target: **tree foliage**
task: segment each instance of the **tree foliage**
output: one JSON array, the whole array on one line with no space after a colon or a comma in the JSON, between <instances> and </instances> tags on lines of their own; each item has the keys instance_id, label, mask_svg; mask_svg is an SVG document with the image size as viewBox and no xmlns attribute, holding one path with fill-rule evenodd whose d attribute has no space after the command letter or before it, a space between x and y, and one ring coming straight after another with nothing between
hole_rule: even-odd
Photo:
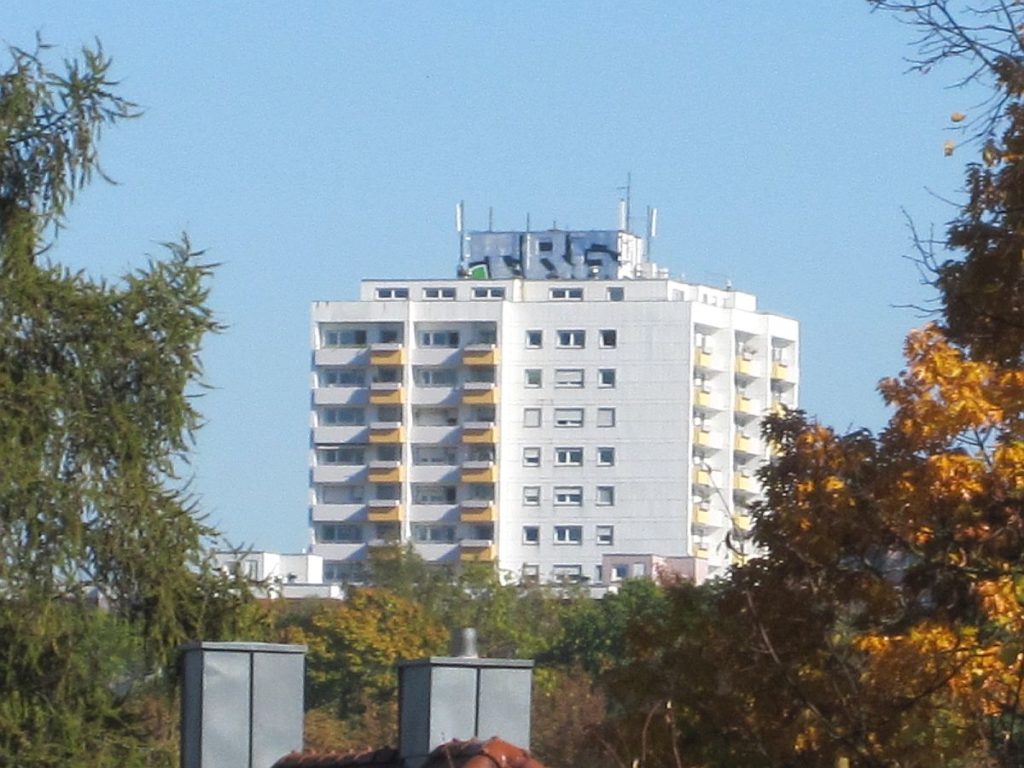
<instances>
[{"instance_id":1,"label":"tree foliage","mask_svg":"<svg viewBox=\"0 0 1024 768\"><path fill-rule=\"evenodd\" d=\"M56 72L46 67L42 45L34 52L10 48L11 65L0 77L0 477L0 761L28 765L105 765L147 761L125 705L130 684L168 663L180 641L231 633L246 594L213 573L204 559L203 540L214 533L197 515L196 503L176 473L200 420L193 401L202 373L198 352L204 335L220 328L206 304L210 267L186 240L168 246L168 256L111 284L49 263L45 253L75 194L98 172L96 142L103 128L135 114L133 106L113 92L108 57L90 48Z\"/></svg>"}]
</instances>

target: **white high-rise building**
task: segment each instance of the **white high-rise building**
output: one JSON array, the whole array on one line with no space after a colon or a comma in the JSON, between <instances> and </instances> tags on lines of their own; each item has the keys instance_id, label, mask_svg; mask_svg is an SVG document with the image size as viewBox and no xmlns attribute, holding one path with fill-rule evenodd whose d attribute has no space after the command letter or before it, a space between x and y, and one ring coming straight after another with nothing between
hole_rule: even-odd
<instances>
[{"instance_id":1,"label":"white high-rise building","mask_svg":"<svg viewBox=\"0 0 1024 768\"><path fill-rule=\"evenodd\" d=\"M315 302L312 315L311 498L312 553L323 557L326 581L358 580L370 549L391 541L412 542L426 560L445 563L495 562L504 573L531 580L574 579L603 583L638 574L628 563L677 562L689 573L714 574L737 560L749 519L747 507L760 493L755 473L768 454L758 432L761 416L776 406L798 404L798 325L795 320L758 311L754 295L673 280L646 259L644 239L624 231L550 232L468 234L458 279L363 281L359 300Z\"/></svg>"}]
</instances>

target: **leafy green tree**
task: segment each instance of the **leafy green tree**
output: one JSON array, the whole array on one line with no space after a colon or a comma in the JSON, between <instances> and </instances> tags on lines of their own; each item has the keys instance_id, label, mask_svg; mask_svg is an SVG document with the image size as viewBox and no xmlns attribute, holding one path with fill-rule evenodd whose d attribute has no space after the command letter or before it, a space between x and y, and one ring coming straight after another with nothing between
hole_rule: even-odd
<instances>
[{"instance_id":1,"label":"leafy green tree","mask_svg":"<svg viewBox=\"0 0 1024 768\"><path fill-rule=\"evenodd\" d=\"M193 403L201 375L199 352L203 336L220 328L205 303L211 267L184 241L168 245L168 256L111 284L52 265L46 255L75 195L99 171L96 142L103 128L135 115L134 105L113 93L108 57L90 48L55 72L44 63L45 45L32 52L10 48L10 65L0 79L0 763L20 765L124 765L170 762L171 756L146 750L127 703L135 683L170 663L177 645L187 639L228 635L238 623L247 593L214 573L204 557L203 540L214 533L197 515L196 502L176 473L200 420Z\"/></svg>"}]
</instances>

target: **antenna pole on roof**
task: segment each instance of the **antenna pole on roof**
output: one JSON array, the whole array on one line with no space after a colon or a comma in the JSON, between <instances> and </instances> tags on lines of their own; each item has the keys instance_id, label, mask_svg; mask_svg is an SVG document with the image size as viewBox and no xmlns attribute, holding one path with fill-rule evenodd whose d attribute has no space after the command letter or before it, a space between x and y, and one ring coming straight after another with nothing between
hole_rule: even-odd
<instances>
[{"instance_id":1,"label":"antenna pole on roof","mask_svg":"<svg viewBox=\"0 0 1024 768\"><path fill-rule=\"evenodd\" d=\"M526 218L526 231L528 234L531 230L530 214L527 211Z\"/></svg>"},{"instance_id":2,"label":"antenna pole on roof","mask_svg":"<svg viewBox=\"0 0 1024 768\"><path fill-rule=\"evenodd\" d=\"M494 221L494 211L493 206L489 206L488 223L488 231L493 233Z\"/></svg>"},{"instance_id":3,"label":"antenna pole on roof","mask_svg":"<svg viewBox=\"0 0 1024 768\"><path fill-rule=\"evenodd\" d=\"M620 210L620 228L627 232L631 232L631 172L628 172L625 186L619 187L617 189L625 192L625 199L619 202L624 204Z\"/></svg>"},{"instance_id":4,"label":"antenna pole on roof","mask_svg":"<svg viewBox=\"0 0 1024 768\"><path fill-rule=\"evenodd\" d=\"M460 201L456 206L456 229L458 234L459 242L458 248L459 254L459 261L460 267L464 267L466 259L465 250L464 223L464 201Z\"/></svg>"}]
</instances>

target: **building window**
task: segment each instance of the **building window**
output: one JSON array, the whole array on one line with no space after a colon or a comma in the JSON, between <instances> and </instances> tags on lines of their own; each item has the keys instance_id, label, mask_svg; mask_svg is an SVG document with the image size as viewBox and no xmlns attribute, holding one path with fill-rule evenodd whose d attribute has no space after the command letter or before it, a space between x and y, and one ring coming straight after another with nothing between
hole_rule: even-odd
<instances>
[{"instance_id":1,"label":"building window","mask_svg":"<svg viewBox=\"0 0 1024 768\"><path fill-rule=\"evenodd\" d=\"M319 380L320 387L360 387L364 385L365 381L365 369L359 368L329 368L320 371Z\"/></svg>"},{"instance_id":2,"label":"building window","mask_svg":"<svg viewBox=\"0 0 1024 768\"><path fill-rule=\"evenodd\" d=\"M470 461L494 463L495 459L495 449L493 445L471 445L467 447L467 460Z\"/></svg>"},{"instance_id":3,"label":"building window","mask_svg":"<svg viewBox=\"0 0 1024 768\"><path fill-rule=\"evenodd\" d=\"M413 459L413 463L417 465L454 465L458 461L455 447L427 444L429 445L414 445L412 453Z\"/></svg>"},{"instance_id":4,"label":"building window","mask_svg":"<svg viewBox=\"0 0 1024 768\"><path fill-rule=\"evenodd\" d=\"M617 345L617 331L613 329L604 329L600 331L600 347L605 348L615 348Z\"/></svg>"},{"instance_id":5,"label":"building window","mask_svg":"<svg viewBox=\"0 0 1024 768\"><path fill-rule=\"evenodd\" d=\"M527 447L523 449L523 465L526 467L539 467L541 463L541 449L538 447Z\"/></svg>"},{"instance_id":6,"label":"building window","mask_svg":"<svg viewBox=\"0 0 1024 768\"><path fill-rule=\"evenodd\" d=\"M320 425L358 426L365 424L365 410L362 408L350 407L342 407L338 408L326 408L321 411Z\"/></svg>"},{"instance_id":7,"label":"building window","mask_svg":"<svg viewBox=\"0 0 1024 768\"><path fill-rule=\"evenodd\" d=\"M577 447L561 447L555 449L555 462L556 466L582 466L583 462L583 448Z\"/></svg>"},{"instance_id":8,"label":"building window","mask_svg":"<svg viewBox=\"0 0 1024 768\"><path fill-rule=\"evenodd\" d=\"M621 581L628 578L629 567L628 564L622 563L613 566L612 570L611 579L614 582Z\"/></svg>"},{"instance_id":9,"label":"building window","mask_svg":"<svg viewBox=\"0 0 1024 768\"><path fill-rule=\"evenodd\" d=\"M582 388L584 385L584 373L583 369L556 369L554 376L554 384L556 388Z\"/></svg>"},{"instance_id":10,"label":"building window","mask_svg":"<svg viewBox=\"0 0 1024 768\"><path fill-rule=\"evenodd\" d=\"M457 370L453 368L442 368L434 367L416 366L413 370L413 378L416 385L423 387L455 387L457 380Z\"/></svg>"},{"instance_id":11,"label":"building window","mask_svg":"<svg viewBox=\"0 0 1024 768\"><path fill-rule=\"evenodd\" d=\"M418 426L454 426L458 425L458 409L452 408L440 408L436 407L422 406L413 409L413 423Z\"/></svg>"},{"instance_id":12,"label":"building window","mask_svg":"<svg viewBox=\"0 0 1024 768\"><path fill-rule=\"evenodd\" d=\"M362 582L364 578L364 564L360 562L330 561L325 561L323 565L323 573L324 581L328 583L357 582Z\"/></svg>"},{"instance_id":13,"label":"building window","mask_svg":"<svg viewBox=\"0 0 1024 768\"><path fill-rule=\"evenodd\" d=\"M531 526L523 526L522 531L522 543L528 545L538 545L540 541L540 531L539 526L529 525Z\"/></svg>"},{"instance_id":14,"label":"building window","mask_svg":"<svg viewBox=\"0 0 1024 768\"><path fill-rule=\"evenodd\" d=\"M432 331L424 331L419 334L420 347L431 347L454 348L458 347L460 343L459 332L454 330L436 330Z\"/></svg>"},{"instance_id":15,"label":"building window","mask_svg":"<svg viewBox=\"0 0 1024 768\"><path fill-rule=\"evenodd\" d=\"M553 288L549 290L549 295L552 300L583 300L583 289L578 287L575 288Z\"/></svg>"},{"instance_id":16,"label":"building window","mask_svg":"<svg viewBox=\"0 0 1024 768\"><path fill-rule=\"evenodd\" d=\"M522 579L523 583L537 583L539 580L540 572L539 565L535 564L528 564L524 563L522 567Z\"/></svg>"},{"instance_id":17,"label":"building window","mask_svg":"<svg viewBox=\"0 0 1024 768\"><path fill-rule=\"evenodd\" d=\"M318 460L320 464L333 465L360 465L365 464L365 451L363 446L337 446L339 447L325 448L318 450Z\"/></svg>"},{"instance_id":18,"label":"building window","mask_svg":"<svg viewBox=\"0 0 1024 768\"><path fill-rule=\"evenodd\" d=\"M401 500L401 485L396 483L390 483L386 484L374 484L375 494L375 499L383 501L393 501L397 502Z\"/></svg>"},{"instance_id":19,"label":"building window","mask_svg":"<svg viewBox=\"0 0 1024 768\"><path fill-rule=\"evenodd\" d=\"M613 506L615 503L615 490L614 486L598 486L596 489L595 503L600 506Z\"/></svg>"},{"instance_id":20,"label":"building window","mask_svg":"<svg viewBox=\"0 0 1024 768\"><path fill-rule=\"evenodd\" d=\"M579 486L570 486L568 487L555 487L554 492L554 504L562 506L581 506L583 501L583 489Z\"/></svg>"},{"instance_id":21,"label":"building window","mask_svg":"<svg viewBox=\"0 0 1024 768\"><path fill-rule=\"evenodd\" d=\"M454 300L456 297L456 291L454 287L428 287L423 289L423 300Z\"/></svg>"},{"instance_id":22,"label":"building window","mask_svg":"<svg viewBox=\"0 0 1024 768\"><path fill-rule=\"evenodd\" d=\"M557 544L569 544L578 545L582 543L582 526L576 525L567 525L563 526L555 526L554 531L554 542Z\"/></svg>"},{"instance_id":23,"label":"building window","mask_svg":"<svg viewBox=\"0 0 1024 768\"><path fill-rule=\"evenodd\" d=\"M456 539L456 530L454 526L442 525L435 525L419 523L413 523L411 527L412 538L416 541L422 543L454 543Z\"/></svg>"},{"instance_id":24,"label":"building window","mask_svg":"<svg viewBox=\"0 0 1024 768\"><path fill-rule=\"evenodd\" d=\"M451 504L455 504L457 490L456 486L451 486L431 484L414 484L412 488L412 498L413 504L424 505Z\"/></svg>"},{"instance_id":25,"label":"building window","mask_svg":"<svg viewBox=\"0 0 1024 768\"><path fill-rule=\"evenodd\" d=\"M541 348L542 346L543 334L541 330L526 330L526 341L525 343L527 348Z\"/></svg>"},{"instance_id":26,"label":"building window","mask_svg":"<svg viewBox=\"0 0 1024 768\"><path fill-rule=\"evenodd\" d=\"M525 408L523 414L523 424L525 428L536 428L541 426L541 408Z\"/></svg>"},{"instance_id":27,"label":"building window","mask_svg":"<svg viewBox=\"0 0 1024 768\"><path fill-rule=\"evenodd\" d=\"M542 373L541 369L526 369L524 372L524 386L528 388L538 388L542 386Z\"/></svg>"},{"instance_id":28,"label":"building window","mask_svg":"<svg viewBox=\"0 0 1024 768\"><path fill-rule=\"evenodd\" d=\"M323 524L316 527L318 542L325 543L359 543L363 541L362 531L362 527L358 525L346 524Z\"/></svg>"},{"instance_id":29,"label":"building window","mask_svg":"<svg viewBox=\"0 0 1024 768\"><path fill-rule=\"evenodd\" d=\"M614 427L616 424L616 412L615 408L607 407L597 408L597 427Z\"/></svg>"},{"instance_id":30,"label":"building window","mask_svg":"<svg viewBox=\"0 0 1024 768\"><path fill-rule=\"evenodd\" d=\"M320 503L325 504L360 504L364 501L365 495L365 491L364 486L360 485L333 484L320 486L318 494Z\"/></svg>"},{"instance_id":31,"label":"building window","mask_svg":"<svg viewBox=\"0 0 1024 768\"><path fill-rule=\"evenodd\" d=\"M385 288L376 288L376 295L377 299L392 300L407 300L409 295L408 288L402 287L389 287Z\"/></svg>"},{"instance_id":32,"label":"building window","mask_svg":"<svg viewBox=\"0 0 1024 768\"><path fill-rule=\"evenodd\" d=\"M561 564L553 566L552 575L556 580L570 582L579 582L582 576L582 566L577 564Z\"/></svg>"},{"instance_id":33,"label":"building window","mask_svg":"<svg viewBox=\"0 0 1024 768\"><path fill-rule=\"evenodd\" d=\"M367 345L367 332L363 329L356 329L349 328L345 329L324 329L322 336L322 342L324 347L361 347Z\"/></svg>"},{"instance_id":34,"label":"building window","mask_svg":"<svg viewBox=\"0 0 1024 768\"><path fill-rule=\"evenodd\" d=\"M624 301L624 287L607 287L607 299L610 301Z\"/></svg>"},{"instance_id":35,"label":"building window","mask_svg":"<svg viewBox=\"0 0 1024 768\"><path fill-rule=\"evenodd\" d=\"M599 369L598 374L598 386L604 388L615 388L616 384L616 369Z\"/></svg>"},{"instance_id":36,"label":"building window","mask_svg":"<svg viewBox=\"0 0 1024 768\"><path fill-rule=\"evenodd\" d=\"M472 291L472 298L477 299L503 299L505 296L505 287L475 287Z\"/></svg>"},{"instance_id":37,"label":"building window","mask_svg":"<svg viewBox=\"0 0 1024 768\"><path fill-rule=\"evenodd\" d=\"M539 486L525 486L523 489L523 504L529 506L536 506L540 504L541 491Z\"/></svg>"},{"instance_id":38,"label":"building window","mask_svg":"<svg viewBox=\"0 0 1024 768\"><path fill-rule=\"evenodd\" d=\"M610 546L614 544L614 526L610 525L598 525L595 532L596 544L604 546Z\"/></svg>"},{"instance_id":39,"label":"building window","mask_svg":"<svg viewBox=\"0 0 1024 768\"><path fill-rule=\"evenodd\" d=\"M402 406L396 405L390 405L386 406L377 406L377 421L382 422L397 424L402 422Z\"/></svg>"},{"instance_id":40,"label":"building window","mask_svg":"<svg viewBox=\"0 0 1024 768\"><path fill-rule=\"evenodd\" d=\"M575 428L582 427L584 423L584 410L581 408L556 408L554 411L554 423L556 427L566 427Z\"/></svg>"},{"instance_id":41,"label":"building window","mask_svg":"<svg viewBox=\"0 0 1024 768\"><path fill-rule=\"evenodd\" d=\"M708 333L697 331L694 335L694 343L697 350L710 354L712 350L711 337Z\"/></svg>"},{"instance_id":42,"label":"building window","mask_svg":"<svg viewBox=\"0 0 1024 768\"><path fill-rule=\"evenodd\" d=\"M470 483L465 486L466 490L466 497L471 500L493 502L495 499L495 486L491 483Z\"/></svg>"},{"instance_id":43,"label":"building window","mask_svg":"<svg viewBox=\"0 0 1024 768\"><path fill-rule=\"evenodd\" d=\"M597 464L600 466L613 466L615 463L615 447L597 447Z\"/></svg>"},{"instance_id":44,"label":"building window","mask_svg":"<svg viewBox=\"0 0 1024 768\"><path fill-rule=\"evenodd\" d=\"M585 331L581 330L559 330L557 333L559 348L585 348Z\"/></svg>"}]
</instances>

